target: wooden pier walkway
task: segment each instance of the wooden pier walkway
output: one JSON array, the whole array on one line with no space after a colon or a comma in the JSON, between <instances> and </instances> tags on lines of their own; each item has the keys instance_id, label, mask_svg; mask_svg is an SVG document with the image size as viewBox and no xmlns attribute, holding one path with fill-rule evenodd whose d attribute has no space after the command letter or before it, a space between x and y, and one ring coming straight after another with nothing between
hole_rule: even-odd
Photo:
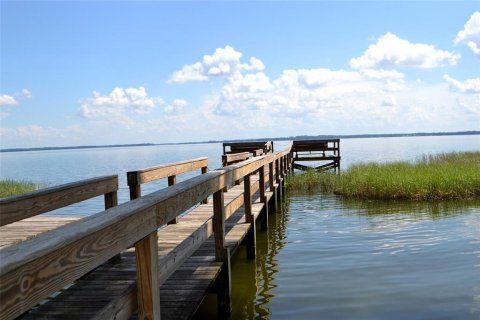
<instances>
[{"instance_id":1,"label":"wooden pier walkway","mask_svg":"<svg viewBox=\"0 0 480 320\"><path fill-rule=\"evenodd\" d=\"M280 152L273 152L273 143L267 142L259 146L235 145L222 159L225 167L207 172L208 159L202 158L133 171L127 174L131 201L117 205L118 177L110 176L86 180L0 200L0 318L53 319L136 319L187 319L192 317L208 291L214 289L217 295L219 316L227 316L231 313L230 280L230 258L244 242L249 258L255 256L255 237L257 220L262 230L268 228L268 214L274 212L281 195L285 176L292 172L292 144ZM48 216L43 213L100 195L104 195L105 211L86 217L74 216ZM141 196L141 184L168 177L169 187ZM176 175L196 169L202 170L200 175L177 184ZM244 153L241 157L233 152Z\"/></svg>"}]
</instances>

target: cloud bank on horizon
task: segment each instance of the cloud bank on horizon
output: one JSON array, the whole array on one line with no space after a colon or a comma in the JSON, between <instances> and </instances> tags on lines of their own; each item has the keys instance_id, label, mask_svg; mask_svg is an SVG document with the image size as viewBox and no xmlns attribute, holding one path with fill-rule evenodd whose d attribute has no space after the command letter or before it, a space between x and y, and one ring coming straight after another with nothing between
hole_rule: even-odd
<instances>
[{"instance_id":1,"label":"cloud bank on horizon","mask_svg":"<svg viewBox=\"0 0 480 320\"><path fill-rule=\"evenodd\" d=\"M466 45L475 57L480 60L480 12L474 12L452 40L455 50L441 49L430 43L414 42L403 38L392 32L387 32L375 39L363 52L359 52L346 62L350 68L307 67L283 69L278 75L272 76L268 68L268 61L262 61L261 57L247 57L232 44L212 49L212 53L197 57L197 61L188 62L167 76L166 85L177 90L184 85L187 92L195 83L206 85L205 93L199 97L186 95L169 98L148 94L153 86L112 87L110 92L93 91L91 95L80 99L72 116L77 122L68 126L32 124L1 128L2 147L45 145L54 138L54 145L66 145L80 143L95 143L95 136L105 136L113 140L116 132L124 132L135 137L133 142L192 141L229 138L267 137L310 134L389 133L394 132L480 130L480 78L458 79L446 72L435 81L423 81L421 75L423 71L455 66L464 58L456 51L458 47ZM29 89L0 94L1 116L2 122L26 101L35 99ZM162 135L168 137L168 141L162 140ZM110 141L117 144L123 141ZM414 70L414 76L409 75Z\"/></svg>"}]
</instances>

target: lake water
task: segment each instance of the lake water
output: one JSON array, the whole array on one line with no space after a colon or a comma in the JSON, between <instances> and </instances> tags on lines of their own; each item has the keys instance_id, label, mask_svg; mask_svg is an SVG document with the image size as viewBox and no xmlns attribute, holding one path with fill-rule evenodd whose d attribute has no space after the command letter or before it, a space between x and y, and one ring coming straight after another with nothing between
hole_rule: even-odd
<instances>
[{"instance_id":1,"label":"lake water","mask_svg":"<svg viewBox=\"0 0 480 320\"><path fill-rule=\"evenodd\" d=\"M293 195L285 198L278 213L270 216L268 231L257 234L257 259L247 260L241 248L232 260L233 319L480 319L480 201L464 202L417 203L361 202L345 201L335 196L309 195ZM203 156L209 157L209 169L220 167L221 144L184 145L8 153L0 153L0 177L31 180L47 185L54 185L107 174L118 174L120 179L119 201L128 201L125 171ZM373 139L345 139L341 141L342 168L359 161L412 160L422 155L453 151L480 150L480 136L446 136L440 137L377 138ZM65 214L88 214L101 210L103 199L98 198L60 211ZM200 309L197 318L215 318L215 299L211 294ZM167 181L146 184L144 194L165 186ZM275 142L275 149L282 149L288 142ZM186 173L177 179L182 180L192 176Z\"/></svg>"}]
</instances>

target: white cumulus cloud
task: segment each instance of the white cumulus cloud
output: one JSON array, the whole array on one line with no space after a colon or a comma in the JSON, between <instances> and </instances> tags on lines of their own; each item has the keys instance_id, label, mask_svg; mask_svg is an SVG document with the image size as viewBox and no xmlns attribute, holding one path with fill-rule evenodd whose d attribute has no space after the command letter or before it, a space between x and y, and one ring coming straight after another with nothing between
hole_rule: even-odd
<instances>
[{"instance_id":1,"label":"white cumulus cloud","mask_svg":"<svg viewBox=\"0 0 480 320\"><path fill-rule=\"evenodd\" d=\"M456 53L437 49L432 45L420 43L412 43L407 40L403 39L392 33L389 32L379 38L377 42L369 46L362 56L350 59L350 66L357 69L374 68L388 68L400 66L416 67L421 68L433 68L445 65L455 65L461 56Z\"/></svg>"},{"instance_id":2,"label":"white cumulus cloud","mask_svg":"<svg viewBox=\"0 0 480 320\"><path fill-rule=\"evenodd\" d=\"M188 105L188 103L186 100L182 99L175 99L173 102L165 107L164 110L167 113L171 113L175 111L180 111Z\"/></svg>"},{"instance_id":3,"label":"white cumulus cloud","mask_svg":"<svg viewBox=\"0 0 480 320\"><path fill-rule=\"evenodd\" d=\"M163 105L163 99L159 97L149 97L144 87L134 88L122 88L116 87L107 95L103 95L98 92L94 91L92 97L87 98L82 100L80 111L81 116L88 119L102 119L111 122L117 122L127 127L133 126L134 122L131 116L146 114L152 111L156 106Z\"/></svg>"},{"instance_id":4,"label":"white cumulus cloud","mask_svg":"<svg viewBox=\"0 0 480 320\"><path fill-rule=\"evenodd\" d=\"M480 57L480 11L476 11L478 12L473 13L469 20L465 24L463 30L459 31L454 41L456 44L461 43L466 43L469 48L471 49L475 56Z\"/></svg>"},{"instance_id":5,"label":"white cumulus cloud","mask_svg":"<svg viewBox=\"0 0 480 320\"><path fill-rule=\"evenodd\" d=\"M22 91L16 93L16 95L21 97L24 98L32 98L32 92L31 94L30 90L24 88L24 89L20 90Z\"/></svg>"},{"instance_id":6,"label":"white cumulus cloud","mask_svg":"<svg viewBox=\"0 0 480 320\"><path fill-rule=\"evenodd\" d=\"M226 48L217 48L212 55L205 55L202 60L193 64L185 65L182 69L175 72L170 77L169 82L177 83L181 83L189 81L203 81L212 76L229 76L242 71L259 71L264 69L264 65L262 61L252 56L247 63L241 63L242 53L229 46L224 47Z\"/></svg>"},{"instance_id":7,"label":"white cumulus cloud","mask_svg":"<svg viewBox=\"0 0 480 320\"><path fill-rule=\"evenodd\" d=\"M277 79L271 80L265 74L261 72L233 77L223 86L213 111L216 116L236 116L242 119L248 119L248 123L254 120L254 115L259 113L274 114L278 117L289 117L306 119L325 116L333 109L340 113L360 108L365 115L371 109L385 105L384 101L394 101L390 94L403 90L404 82L400 73L393 72L371 71L368 76L360 72L343 70L335 70L324 68L316 69L295 69L285 70Z\"/></svg>"},{"instance_id":8,"label":"white cumulus cloud","mask_svg":"<svg viewBox=\"0 0 480 320\"><path fill-rule=\"evenodd\" d=\"M98 92L94 91L92 97L84 99L81 107L82 115L87 118L98 116L102 116L115 114L119 112L129 111L134 113L141 114L147 113L157 105L163 103L163 100L159 97L148 97L145 87L133 88L127 88L125 89L116 87L107 95L102 95Z\"/></svg>"},{"instance_id":9,"label":"white cumulus cloud","mask_svg":"<svg viewBox=\"0 0 480 320\"><path fill-rule=\"evenodd\" d=\"M18 105L18 101L12 96L5 94L1 95L0 96L0 105Z\"/></svg>"},{"instance_id":10,"label":"white cumulus cloud","mask_svg":"<svg viewBox=\"0 0 480 320\"><path fill-rule=\"evenodd\" d=\"M444 79L449 85L451 89L451 90L456 91L463 93L471 94L480 93L480 78L478 78L468 79L464 81L460 81L451 77L448 75L444 75Z\"/></svg>"}]
</instances>

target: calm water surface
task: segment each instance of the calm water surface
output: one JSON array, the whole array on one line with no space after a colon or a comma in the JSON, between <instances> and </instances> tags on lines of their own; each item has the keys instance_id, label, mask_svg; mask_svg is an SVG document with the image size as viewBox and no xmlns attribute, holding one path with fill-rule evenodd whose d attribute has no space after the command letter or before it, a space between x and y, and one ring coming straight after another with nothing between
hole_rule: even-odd
<instances>
[{"instance_id":1,"label":"calm water surface","mask_svg":"<svg viewBox=\"0 0 480 320\"><path fill-rule=\"evenodd\" d=\"M233 319L480 319L480 202L402 203L345 201L335 196L305 195L293 195L286 198L279 213L270 217L268 232L257 232L257 259L247 260L241 247L232 261ZM32 180L49 186L106 174L118 174L120 178L120 203L128 200L125 172L149 166L208 155L211 169L220 167L221 144L193 145L8 153L0 153L0 177ZM359 161L373 161L412 160L426 153L472 150L480 150L480 136L452 136L444 137L382 138L374 139L346 139L341 142L342 168ZM96 199L80 205L72 206L61 213L92 213L102 209L102 199ZM211 294L202 306L196 318L215 318L215 297ZM164 187L166 182L146 184L145 193ZM287 142L275 142L276 149L281 149ZM188 174L178 178L182 180L192 176Z\"/></svg>"}]
</instances>

